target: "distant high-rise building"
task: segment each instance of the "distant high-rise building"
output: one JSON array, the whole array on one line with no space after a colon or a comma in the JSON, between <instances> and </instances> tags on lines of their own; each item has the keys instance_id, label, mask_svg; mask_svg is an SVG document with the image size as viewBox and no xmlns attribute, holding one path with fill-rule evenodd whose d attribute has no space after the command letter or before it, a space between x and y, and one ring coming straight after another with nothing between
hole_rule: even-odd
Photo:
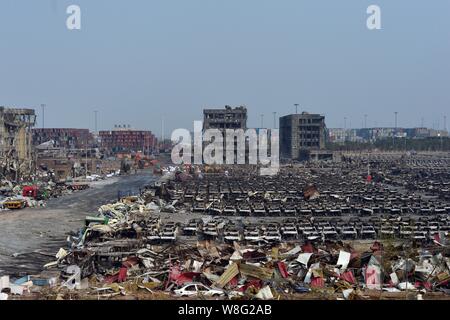
<instances>
[{"instance_id":1,"label":"distant high-rise building","mask_svg":"<svg viewBox=\"0 0 450 320\"><path fill-rule=\"evenodd\" d=\"M304 113L287 115L280 118L279 132L280 136L280 153L282 158L293 159L299 159L301 160L309 157L309 152L320 150L325 148L326 136L325 116L318 114L312 114L305 112Z\"/></svg>"}]
</instances>

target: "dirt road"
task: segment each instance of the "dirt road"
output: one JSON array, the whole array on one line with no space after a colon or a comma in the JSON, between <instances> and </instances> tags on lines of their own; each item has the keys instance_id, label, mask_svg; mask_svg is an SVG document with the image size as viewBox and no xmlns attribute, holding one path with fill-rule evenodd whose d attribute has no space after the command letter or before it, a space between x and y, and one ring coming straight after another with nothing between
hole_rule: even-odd
<instances>
[{"instance_id":1,"label":"dirt road","mask_svg":"<svg viewBox=\"0 0 450 320\"><path fill-rule=\"evenodd\" d=\"M90 189L78 192L56 199L48 200L46 208L29 208L17 211L6 211L0 212L0 275L5 274L13 276L32 274L40 272L43 265L53 260L58 248L67 246L66 239L69 232L77 230L82 226L86 215L95 215L100 205L116 201L119 192L137 192L141 188L155 179L149 172L134 175L112 178L104 181L94 182Z\"/></svg>"}]
</instances>

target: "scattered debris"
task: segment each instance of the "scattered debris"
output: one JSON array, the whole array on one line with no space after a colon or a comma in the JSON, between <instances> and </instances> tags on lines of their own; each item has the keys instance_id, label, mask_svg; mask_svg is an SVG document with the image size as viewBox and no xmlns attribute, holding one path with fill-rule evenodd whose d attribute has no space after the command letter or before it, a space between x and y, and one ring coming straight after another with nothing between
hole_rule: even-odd
<instances>
[{"instance_id":1,"label":"scattered debris","mask_svg":"<svg viewBox=\"0 0 450 320\"><path fill-rule=\"evenodd\" d=\"M365 207L357 205L363 197L362 193L372 192L373 199L362 201L376 202L376 197L386 192L391 202L401 201L402 195L390 195L390 191L377 192L376 188L364 181L362 185L365 189L359 193L354 189L344 192L350 186L331 175L330 182L339 183L340 193L332 194L323 182L312 186L303 182L297 185L279 177L264 180L235 178L232 170L224 172L215 167L201 168L161 168L162 179L138 195L124 197L118 202L102 205L96 215L86 217L84 226L79 232L68 237L68 247L60 249L42 274L19 279L14 282L19 288L12 289L8 279L1 282L8 299L18 293L39 292L47 297L63 298L65 292L95 299L109 299L125 295L156 298L175 296L222 299L284 299L313 296L328 299L353 300L357 299L406 298L412 293L417 300L448 295L450 282L450 253L448 245L447 218L440 217L437 229L434 221L426 221L422 227L427 231L425 239L396 242L395 235L407 240L418 228L412 229L419 220L399 215L373 217L369 220L359 219L366 214ZM286 216L281 222L248 223L237 219L228 219L224 216L259 216ZM191 212L208 215L205 219L186 219L187 224L160 218L162 214L185 214L187 218ZM320 219L327 214L333 217L356 212L356 216L349 217L343 225L341 220ZM394 237L382 237L384 231L394 230ZM321 210L320 200L330 207ZM280 180L284 183L282 193L278 188ZM396 207L386 207L382 210L390 210ZM316 170L311 175L320 175Z\"/></svg>"}]
</instances>

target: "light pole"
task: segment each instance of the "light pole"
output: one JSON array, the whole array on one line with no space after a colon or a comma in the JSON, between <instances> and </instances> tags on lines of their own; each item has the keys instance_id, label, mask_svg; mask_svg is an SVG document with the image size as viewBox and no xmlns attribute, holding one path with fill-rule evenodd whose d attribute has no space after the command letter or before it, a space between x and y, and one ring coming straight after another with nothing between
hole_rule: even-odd
<instances>
[{"instance_id":1,"label":"light pole","mask_svg":"<svg viewBox=\"0 0 450 320\"><path fill-rule=\"evenodd\" d=\"M394 112L395 116L395 127L393 135L393 150L395 147L395 139L397 132L397 120L398 112L396 111Z\"/></svg>"},{"instance_id":2,"label":"light pole","mask_svg":"<svg viewBox=\"0 0 450 320\"><path fill-rule=\"evenodd\" d=\"M395 128L397 131L397 122L398 112L394 112L395 116Z\"/></svg>"},{"instance_id":3,"label":"light pole","mask_svg":"<svg viewBox=\"0 0 450 320\"><path fill-rule=\"evenodd\" d=\"M273 112L274 127L275 130L277 128L276 123L276 116L277 112Z\"/></svg>"},{"instance_id":4,"label":"light pole","mask_svg":"<svg viewBox=\"0 0 450 320\"><path fill-rule=\"evenodd\" d=\"M347 140L347 117L344 117L344 142L348 141Z\"/></svg>"},{"instance_id":5,"label":"light pole","mask_svg":"<svg viewBox=\"0 0 450 320\"><path fill-rule=\"evenodd\" d=\"M86 166L85 170L86 172L85 171L86 176L86 180L87 180L88 172L88 139L87 137L86 144Z\"/></svg>"},{"instance_id":6,"label":"light pole","mask_svg":"<svg viewBox=\"0 0 450 320\"><path fill-rule=\"evenodd\" d=\"M161 121L161 141L163 148L164 146L165 132L164 132L165 130L164 125L165 125L164 121L164 119L165 121L164 116L162 116Z\"/></svg>"},{"instance_id":7,"label":"light pole","mask_svg":"<svg viewBox=\"0 0 450 320\"><path fill-rule=\"evenodd\" d=\"M95 127L95 131L96 135L98 133L97 122L97 117L98 111L96 110L95 109L94 114Z\"/></svg>"},{"instance_id":8,"label":"light pole","mask_svg":"<svg viewBox=\"0 0 450 320\"><path fill-rule=\"evenodd\" d=\"M42 129L46 128L45 127L45 112L46 104L41 104L42 112Z\"/></svg>"}]
</instances>

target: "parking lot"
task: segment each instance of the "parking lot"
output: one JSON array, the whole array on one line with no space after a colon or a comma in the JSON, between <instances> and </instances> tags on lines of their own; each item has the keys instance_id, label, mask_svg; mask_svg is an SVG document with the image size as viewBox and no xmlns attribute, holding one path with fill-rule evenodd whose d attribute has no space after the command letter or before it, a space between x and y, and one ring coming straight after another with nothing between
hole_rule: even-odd
<instances>
[{"instance_id":1,"label":"parking lot","mask_svg":"<svg viewBox=\"0 0 450 320\"><path fill-rule=\"evenodd\" d=\"M422 242L432 241L438 236L448 236L450 205L450 158L442 155L368 154L346 155L341 163L311 163L304 165L284 165L277 176L257 176L255 168L234 166L226 169L227 175L222 172L204 174L201 179L184 175L168 183L166 187L171 201L176 201L177 213L160 213L160 229L154 228L153 240L172 241L181 239L185 241L208 239L227 242L236 241L247 243L308 240L312 241L374 239L392 239ZM161 232L165 234L162 238L158 236Z\"/></svg>"}]
</instances>

